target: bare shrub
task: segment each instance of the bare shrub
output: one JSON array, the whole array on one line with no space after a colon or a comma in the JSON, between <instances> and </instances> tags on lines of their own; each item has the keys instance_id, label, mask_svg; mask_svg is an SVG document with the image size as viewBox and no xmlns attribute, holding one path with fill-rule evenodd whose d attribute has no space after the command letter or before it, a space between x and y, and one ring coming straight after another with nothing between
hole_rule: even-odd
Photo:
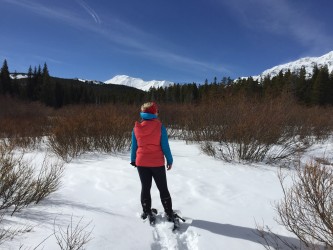
<instances>
[{"instance_id":1,"label":"bare shrub","mask_svg":"<svg viewBox=\"0 0 333 250\"><path fill-rule=\"evenodd\" d=\"M0 134L1 138L6 138L6 140L17 147L24 148L37 148L41 141L42 137L44 133L42 125L47 123L41 119L35 118L9 117L0 119Z\"/></svg>"},{"instance_id":2,"label":"bare shrub","mask_svg":"<svg viewBox=\"0 0 333 250\"><path fill-rule=\"evenodd\" d=\"M88 139L89 139L84 127L85 125L85 120L84 116L76 116L71 118L59 117L54 119L54 127L48 142L50 147L54 153L61 157L64 161L69 162L73 158L75 158L87 151L91 150L91 146Z\"/></svg>"},{"instance_id":3,"label":"bare shrub","mask_svg":"<svg viewBox=\"0 0 333 250\"><path fill-rule=\"evenodd\" d=\"M64 165L63 163L55 162L51 162L46 159L48 158L44 158L44 160L37 176L32 182L34 191L31 196L31 202L38 203L42 200L47 197L52 193L58 190L60 186L61 182L61 177L62 179L64 169Z\"/></svg>"},{"instance_id":4,"label":"bare shrub","mask_svg":"<svg viewBox=\"0 0 333 250\"><path fill-rule=\"evenodd\" d=\"M6 228L2 225L4 224L3 219L4 214L3 213L0 217L0 245L6 241L8 241L12 240L16 237L24 233L30 232L31 231L33 227L28 225L23 226L19 227L6 227Z\"/></svg>"},{"instance_id":5,"label":"bare shrub","mask_svg":"<svg viewBox=\"0 0 333 250\"><path fill-rule=\"evenodd\" d=\"M17 147L28 148L34 148L38 147L40 143L43 136L47 135L49 126L49 121L48 117L52 114L52 110L38 103L34 103L21 101L8 97L0 95L0 138L5 139L9 142Z\"/></svg>"},{"instance_id":6,"label":"bare shrub","mask_svg":"<svg viewBox=\"0 0 333 250\"><path fill-rule=\"evenodd\" d=\"M63 172L63 163L57 163L49 164L45 159L37 176L37 177L33 166L28 162L23 159L23 154L18 157L14 157L14 152L0 144L0 210L6 210L12 207L11 215L21 210L25 207L32 203L37 203L46 197L51 193L57 190L60 184L60 179Z\"/></svg>"},{"instance_id":7,"label":"bare shrub","mask_svg":"<svg viewBox=\"0 0 333 250\"><path fill-rule=\"evenodd\" d=\"M279 177L284 195L283 199L276 206L279 217L279 223L285 226L287 230L293 233L304 243L309 247L314 247L318 243L323 243L328 247L333 248L333 170L331 166L321 166L318 162L314 163L312 162L303 167L300 165L296 167L296 173L292 177L292 181L291 186L287 188L283 183L286 176L280 174Z\"/></svg>"},{"instance_id":8,"label":"bare shrub","mask_svg":"<svg viewBox=\"0 0 333 250\"><path fill-rule=\"evenodd\" d=\"M104 106L98 106L76 107L69 108L66 110L62 110L53 120L53 128L49 140L49 145L54 152L67 162L74 158L75 158L88 151L113 152L118 152L128 148L130 144L130 135L133 125L133 117L124 112L116 106L110 105L106 105Z\"/></svg>"},{"instance_id":9,"label":"bare shrub","mask_svg":"<svg viewBox=\"0 0 333 250\"><path fill-rule=\"evenodd\" d=\"M311 124L312 133L316 140L317 141L322 142L320 141L325 141L332 135L333 127L333 108L331 107L320 107L316 106L318 107L313 107L309 109L309 113L311 112L310 116L311 118L310 124Z\"/></svg>"},{"instance_id":10,"label":"bare shrub","mask_svg":"<svg viewBox=\"0 0 333 250\"><path fill-rule=\"evenodd\" d=\"M126 113L120 113L116 108L109 106L97 110L91 118L91 123L94 123L94 125L91 129L91 140L93 144L95 150L103 152L118 152L123 150L129 147L131 135L131 131L133 127L133 117L128 116Z\"/></svg>"},{"instance_id":11,"label":"bare shrub","mask_svg":"<svg viewBox=\"0 0 333 250\"><path fill-rule=\"evenodd\" d=\"M214 104L205 104L197 107L193 113L183 114L186 116L193 116L185 119L189 122L186 128L185 136L186 140L198 142L201 146L202 150L212 156L225 160L230 161L234 160L252 162L265 161L271 163L278 162L298 154L302 152L309 147L320 138L326 138L332 130L332 118L322 119L317 119L319 110L316 115L312 108L301 106L294 102L290 98L283 96L273 99L259 99L249 98L240 95L220 101L217 100ZM328 115L329 110L325 111Z\"/></svg>"},{"instance_id":12,"label":"bare shrub","mask_svg":"<svg viewBox=\"0 0 333 250\"><path fill-rule=\"evenodd\" d=\"M60 227L61 226L56 227L54 223L54 234L56 238L58 246L59 246L61 250L83 250L87 244L92 239L91 237L92 229L88 231L87 228L91 225L90 221L88 224L82 225L82 218L75 224L73 224L73 216L71 217L71 221L70 223L65 230Z\"/></svg>"},{"instance_id":13,"label":"bare shrub","mask_svg":"<svg viewBox=\"0 0 333 250\"><path fill-rule=\"evenodd\" d=\"M200 112L198 112L198 105L180 104L161 104L159 107L160 111L159 115L159 119L163 122L168 131L168 135L170 138L181 139L188 139L187 131L195 126L196 127L195 121L200 120Z\"/></svg>"},{"instance_id":14,"label":"bare shrub","mask_svg":"<svg viewBox=\"0 0 333 250\"><path fill-rule=\"evenodd\" d=\"M261 112L259 103L248 104L245 98L237 100L230 100L226 102L216 102L213 106L209 105L198 108L199 114L197 119L192 121L188 134L188 138L199 142L203 151L215 157L230 161L235 159L244 160L260 160L267 150L267 142L273 135L271 130L270 135L267 128L272 128L267 120L261 115L265 112Z\"/></svg>"},{"instance_id":15,"label":"bare shrub","mask_svg":"<svg viewBox=\"0 0 333 250\"><path fill-rule=\"evenodd\" d=\"M201 150L209 156L216 157L217 155L216 148L212 142L208 141L202 141L204 142L200 142L200 144Z\"/></svg>"}]
</instances>

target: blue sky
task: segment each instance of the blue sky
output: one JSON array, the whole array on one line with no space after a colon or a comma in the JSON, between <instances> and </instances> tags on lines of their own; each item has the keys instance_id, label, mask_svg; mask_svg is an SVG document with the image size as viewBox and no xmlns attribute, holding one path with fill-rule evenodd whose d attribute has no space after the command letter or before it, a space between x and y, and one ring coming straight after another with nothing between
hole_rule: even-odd
<instances>
[{"instance_id":1,"label":"blue sky","mask_svg":"<svg viewBox=\"0 0 333 250\"><path fill-rule=\"evenodd\" d=\"M26 72L29 66L43 65L45 61L52 76L106 81L116 75L122 74L149 80L167 80L180 83L189 82L203 83L206 78L211 82L216 75L218 80L229 76L233 78L244 76L256 75L271 67L307 56L320 56L333 50L333 0L310 0L95 0L0 0L0 21L1 25L0 54L1 63L7 58L10 71Z\"/></svg>"}]
</instances>

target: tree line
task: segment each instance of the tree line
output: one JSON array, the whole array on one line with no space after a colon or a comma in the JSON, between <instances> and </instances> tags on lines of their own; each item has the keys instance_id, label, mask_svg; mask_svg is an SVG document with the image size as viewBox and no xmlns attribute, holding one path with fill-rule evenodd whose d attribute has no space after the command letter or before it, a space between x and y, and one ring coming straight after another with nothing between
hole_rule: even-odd
<instances>
[{"instance_id":1,"label":"tree line","mask_svg":"<svg viewBox=\"0 0 333 250\"><path fill-rule=\"evenodd\" d=\"M22 100L37 101L51 107L58 108L66 105L77 104L93 104L116 103L124 103L131 104L133 103L142 102L144 95L144 91L124 86L104 84L96 84L91 81L87 81L83 82L77 79L64 79L50 76L47 64L45 62L42 68L40 65L33 68L30 66L27 73L22 73L27 76L23 78L17 78L17 73L14 74L12 79L8 66L7 61L5 59L3 65L0 71L0 94L15 97Z\"/></svg>"},{"instance_id":2,"label":"tree line","mask_svg":"<svg viewBox=\"0 0 333 250\"><path fill-rule=\"evenodd\" d=\"M213 82L208 83L207 79L204 84L200 85L195 83L189 84L178 84L165 88L151 89L148 93L149 98L160 102L173 103L205 103L227 98L241 93L248 97L259 98L264 98L277 97L283 94L288 94L298 102L305 105L318 105L322 106L329 105L333 105L333 72L330 73L327 66L319 67L315 64L312 74L308 78L304 66L297 72L285 71L287 72L280 71L278 75L272 77L268 75L263 78L254 79L253 77L234 80L224 77L221 81L217 81L216 76Z\"/></svg>"},{"instance_id":3,"label":"tree line","mask_svg":"<svg viewBox=\"0 0 333 250\"><path fill-rule=\"evenodd\" d=\"M215 76L213 81L209 83L206 79L204 84L191 83L185 84L175 84L168 87L152 88L146 92L131 87L108 84L95 84L89 81L83 82L73 79L66 79L51 77L46 62L43 67L39 66L33 69L30 65L26 78L20 79L11 79L6 59L0 71L0 94L7 94L18 97L21 99L33 101L39 101L49 106L56 108L71 104L89 104L118 103L135 104L150 100L154 100L163 103L194 104L213 102L220 99L224 99L237 94L241 93L249 97L262 98L269 97L276 97L284 93L288 93L300 103L307 105L333 105L333 72L330 73L327 66L319 67L315 64L311 76L307 78L307 72L303 66L298 72L285 71L287 72L280 71L278 75L272 77L268 75L261 79L247 78L233 80L229 77L223 77L219 82Z\"/></svg>"}]
</instances>

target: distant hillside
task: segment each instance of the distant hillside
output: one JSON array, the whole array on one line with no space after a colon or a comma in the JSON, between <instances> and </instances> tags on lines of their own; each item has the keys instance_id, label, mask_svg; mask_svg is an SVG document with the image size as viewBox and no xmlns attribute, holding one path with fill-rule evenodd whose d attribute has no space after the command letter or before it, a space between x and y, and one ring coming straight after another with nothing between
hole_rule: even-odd
<instances>
[{"instance_id":1,"label":"distant hillside","mask_svg":"<svg viewBox=\"0 0 333 250\"><path fill-rule=\"evenodd\" d=\"M30 79L25 74L11 74L13 90L18 93L22 99L26 99L34 101L40 101L49 106L55 107L59 107L70 104L85 104L116 103L135 103L140 102L144 99L145 92L141 90L132 87L113 84L106 84L99 82L102 84L96 84L96 81L83 81L79 79L68 79L56 77L50 77L45 80L41 77L34 77Z\"/></svg>"}]
</instances>

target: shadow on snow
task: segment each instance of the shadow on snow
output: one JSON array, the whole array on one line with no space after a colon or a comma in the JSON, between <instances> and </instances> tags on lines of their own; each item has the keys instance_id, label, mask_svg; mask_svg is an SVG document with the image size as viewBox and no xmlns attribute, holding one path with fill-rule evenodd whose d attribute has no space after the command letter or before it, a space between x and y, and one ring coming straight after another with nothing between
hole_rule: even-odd
<instances>
[{"instance_id":1,"label":"shadow on snow","mask_svg":"<svg viewBox=\"0 0 333 250\"><path fill-rule=\"evenodd\" d=\"M239 226L229 224L225 224L213 222L202 220L193 220L190 226L198 228L212 232L212 233L228 237L255 242L267 247L267 249L291 249L286 244L293 247L298 250L301 245L302 249L306 249L299 239L291 237L279 235L274 233L265 231L264 233L266 240L263 239L263 237L259 236L258 232L256 229ZM319 250L321 246L317 246Z\"/></svg>"}]
</instances>

